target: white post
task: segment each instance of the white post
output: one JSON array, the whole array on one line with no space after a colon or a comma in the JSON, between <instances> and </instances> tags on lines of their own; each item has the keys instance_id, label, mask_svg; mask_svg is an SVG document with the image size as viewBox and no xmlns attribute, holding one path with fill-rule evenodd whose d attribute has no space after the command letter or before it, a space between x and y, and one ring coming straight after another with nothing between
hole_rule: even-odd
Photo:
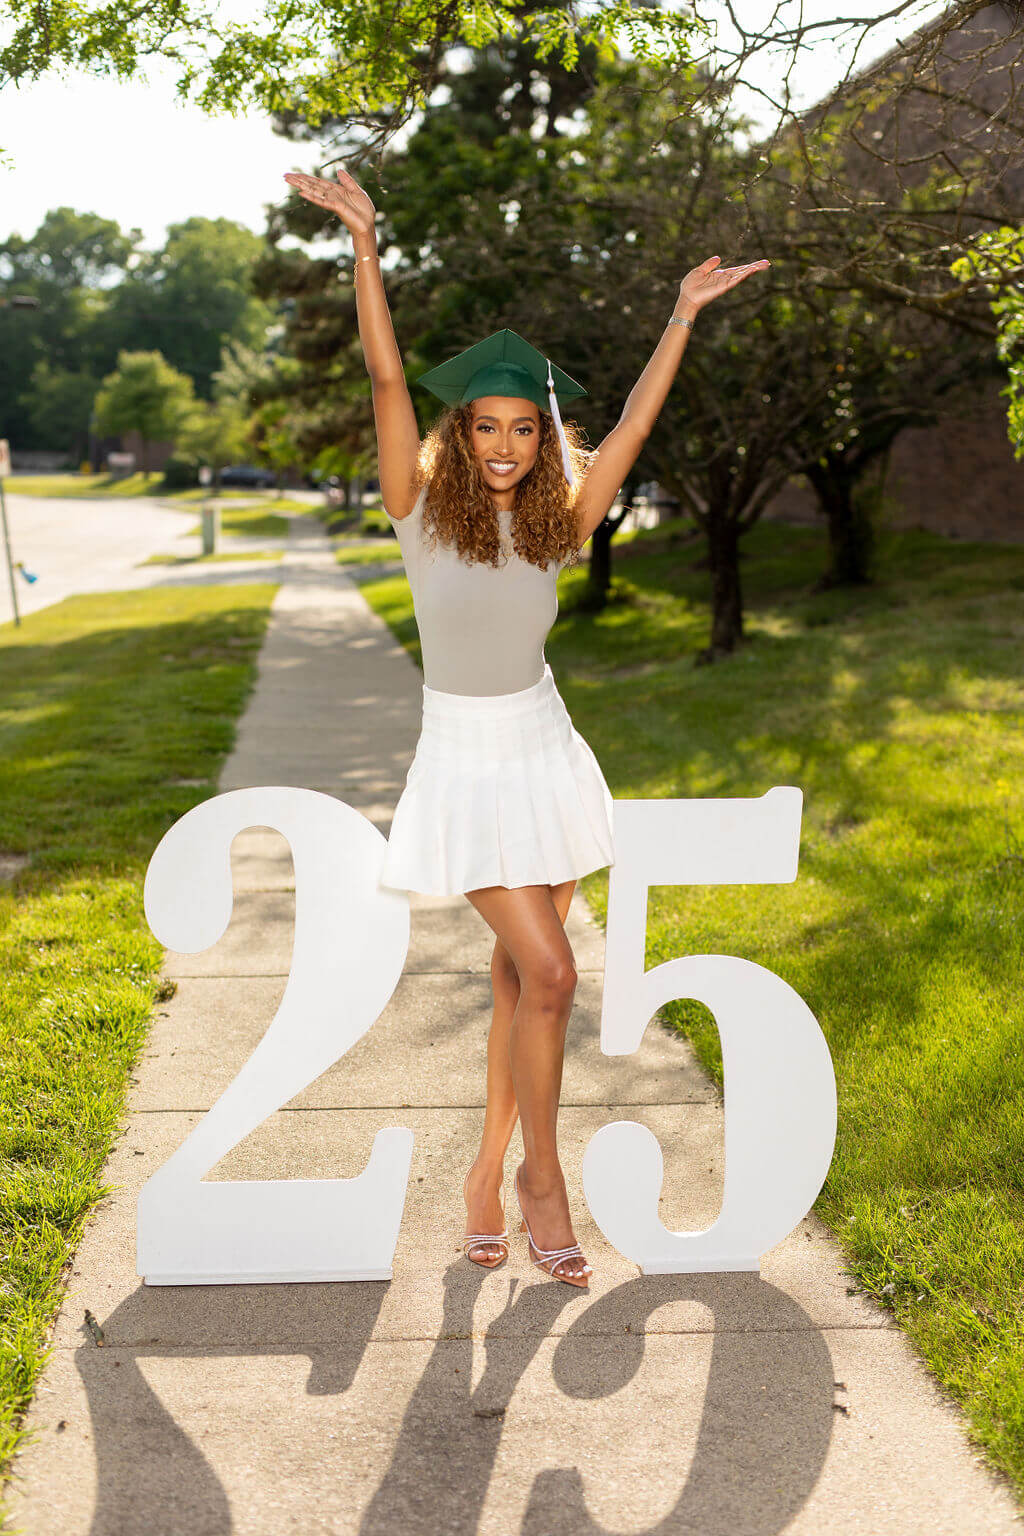
<instances>
[{"instance_id":1,"label":"white post","mask_svg":"<svg viewBox=\"0 0 1024 1536\"><path fill-rule=\"evenodd\" d=\"M201 526L202 552L203 556L215 553L218 530L218 508L205 499L201 508ZM212 483L213 473L211 466L204 465L199 468L199 482L205 490Z\"/></svg>"},{"instance_id":2,"label":"white post","mask_svg":"<svg viewBox=\"0 0 1024 1536\"><path fill-rule=\"evenodd\" d=\"M21 622L18 608L14 569L10 541L3 482L5 476L9 475L11 471L9 443L7 439L0 439L0 520L2 520L4 540L14 622L17 627Z\"/></svg>"}]
</instances>

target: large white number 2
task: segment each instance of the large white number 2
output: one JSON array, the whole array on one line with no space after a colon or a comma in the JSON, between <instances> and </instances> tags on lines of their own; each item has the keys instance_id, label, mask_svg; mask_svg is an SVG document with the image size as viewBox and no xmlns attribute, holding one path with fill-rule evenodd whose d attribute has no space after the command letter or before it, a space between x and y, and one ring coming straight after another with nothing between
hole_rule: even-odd
<instances>
[{"instance_id":1,"label":"large white number 2","mask_svg":"<svg viewBox=\"0 0 1024 1536\"><path fill-rule=\"evenodd\" d=\"M203 1175L254 1128L333 1064L367 1032L390 999L403 970L410 935L409 897L378 884L387 840L367 818L337 798L301 787L251 787L225 792L191 809L163 835L148 866L144 894L146 918L159 941L178 951L193 953L215 944L227 927L234 907L229 846L238 831L265 825L280 831L291 845L295 877L295 921L292 965L280 1007L266 1033L235 1078L174 1154L143 1186L137 1203L137 1271L148 1284L168 1284L389 1279L405 1198L413 1141L411 1129L391 1127L378 1130L367 1166L358 1177L338 1180L203 1181Z\"/></svg>"},{"instance_id":2,"label":"large white number 2","mask_svg":"<svg viewBox=\"0 0 1024 1536\"><path fill-rule=\"evenodd\" d=\"M615 860L610 875L601 1029L602 1050L609 1055L635 1052L651 1017L665 1001L691 998L704 1002L716 1019L722 1046L725 1113L725 1180L720 1218L702 1232L668 1232L656 1208L663 1179L662 1151L651 1131L632 1121L607 1124L593 1136L584 1154L583 1179L587 1204L608 1241L648 1273L759 1270L761 1254L785 1237L810 1208L826 1177L834 1148L837 1114L835 1078L828 1046L814 1016L796 992L772 971L732 955L681 956L644 972L648 886L655 885L789 882L797 877L802 791L778 785L759 799L615 800Z\"/></svg>"},{"instance_id":3,"label":"large white number 2","mask_svg":"<svg viewBox=\"0 0 1024 1536\"><path fill-rule=\"evenodd\" d=\"M289 839L295 867L295 929L291 970L278 1013L244 1067L175 1153L141 1188L137 1208L137 1271L148 1284L181 1284L390 1279L405 1195L414 1136L403 1126L378 1130L366 1169L348 1180L206 1181L202 1176L248 1133L337 1061L379 1018L402 973L411 932L408 897L378 883L387 842L370 821L338 798L288 785L227 791L193 808L163 836L149 863L144 895L147 920L160 942L183 953L207 949L225 933L234 906L229 847L238 831L269 825ZM836 1126L835 1082L826 1042L804 1002L777 975L737 957L704 955L675 959L644 973L647 890L650 885L782 881L796 878L802 796L797 788L776 787L758 800L616 800L602 1015L602 1050L613 1055L635 1051L657 1007L669 999L696 997L713 1011L721 1034L725 1079L725 1190L720 1218L703 1233L668 1233L656 1213L663 1171L660 1147L648 1130L631 1122L610 1123L596 1133L585 1152L583 1172L587 1203L609 1241L648 1272L759 1269L759 1255L784 1237L810 1208L830 1165Z\"/></svg>"}]
</instances>

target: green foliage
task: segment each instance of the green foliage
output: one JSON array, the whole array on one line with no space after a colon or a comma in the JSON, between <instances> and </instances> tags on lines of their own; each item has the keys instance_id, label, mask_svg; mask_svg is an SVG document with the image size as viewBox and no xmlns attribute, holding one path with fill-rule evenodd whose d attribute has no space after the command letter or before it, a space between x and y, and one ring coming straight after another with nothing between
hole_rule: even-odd
<instances>
[{"instance_id":1,"label":"green foliage","mask_svg":"<svg viewBox=\"0 0 1024 1536\"><path fill-rule=\"evenodd\" d=\"M250 447L249 418L239 402L225 397L214 402L199 402L185 417L174 440L179 451L219 470L225 466L245 459Z\"/></svg>"},{"instance_id":2,"label":"green foliage","mask_svg":"<svg viewBox=\"0 0 1024 1536\"><path fill-rule=\"evenodd\" d=\"M1017 459L1024 458L1024 228L1004 227L984 232L976 238L970 251L951 265L952 274L966 284L984 286L989 292L991 309L997 324L996 353L1008 370L1008 383L1001 393L1008 398L1008 432Z\"/></svg>"},{"instance_id":3,"label":"green foliage","mask_svg":"<svg viewBox=\"0 0 1024 1536\"><path fill-rule=\"evenodd\" d=\"M38 292L41 288L51 303L60 294L69 294L83 287L98 287L116 273L126 271L143 233L138 227L124 233L116 221L62 205L47 212L33 235L28 238L14 232L0 244L0 250L12 287L19 291Z\"/></svg>"},{"instance_id":4,"label":"green foliage","mask_svg":"<svg viewBox=\"0 0 1024 1536\"><path fill-rule=\"evenodd\" d=\"M83 445L74 441L75 431L82 429L81 404L75 381L91 376L94 391L99 379L113 364L116 353L98 347L96 328L108 285L126 270L142 231L122 232L118 223L62 205L47 212L31 237L13 233L0 243L0 292L27 294L39 302L33 309L0 308L0 416L4 433L16 448L67 448L81 458ZM68 423L54 422L57 395L67 394L74 413Z\"/></svg>"},{"instance_id":5,"label":"green foliage","mask_svg":"<svg viewBox=\"0 0 1024 1536\"><path fill-rule=\"evenodd\" d=\"M134 348L142 337L148 349L159 350L172 366L192 378L197 396L210 399L214 392L214 375L221 363L224 343L233 338L251 348L264 347L267 330L274 317L273 310L253 294L249 276L264 246L260 236L232 219L195 216L169 226L164 246L154 252L143 252L127 274L106 296L102 328L105 339L121 348Z\"/></svg>"},{"instance_id":6,"label":"green foliage","mask_svg":"<svg viewBox=\"0 0 1024 1536\"><path fill-rule=\"evenodd\" d=\"M62 206L47 213L32 236L12 235L0 244L0 293L26 293L39 301L32 310L0 306L0 414L5 434L17 448L65 448L77 459L85 458L90 407L101 379L115 368L120 351L159 351L170 365L191 378L197 397L211 398L224 347L234 342L255 354L265 348L274 309L251 292L250 275L263 243L258 235L231 220L195 218L170 226L164 244L155 251L138 250L141 230L122 231L116 223Z\"/></svg>"},{"instance_id":7,"label":"green foliage","mask_svg":"<svg viewBox=\"0 0 1024 1536\"><path fill-rule=\"evenodd\" d=\"M211 111L254 109L274 113L297 110L311 127L342 113L369 115L423 107L435 81L433 64L446 49L462 45L479 48L521 37L566 72L576 69L582 50L594 49L609 57L624 39L636 55L672 64L686 61L698 23L690 13L635 4L633 0L597 0L584 14L563 4L524 9L481 0L404 0L400 8L374 0L349 5L324 5L318 0L266 0L253 22L222 20L201 0L155 0L141 9L127 0L111 0L99 10L67 0L41 0L29 17L18 0L0 0L0 23L7 38L0 52L0 84L32 80L50 70L83 69L124 79L136 77L146 56L164 56L182 66L177 89Z\"/></svg>"},{"instance_id":8,"label":"green foliage","mask_svg":"<svg viewBox=\"0 0 1024 1536\"><path fill-rule=\"evenodd\" d=\"M99 381L88 371L56 367L45 358L40 358L35 364L23 401L27 409L32 429L37 438L54 448L66 449L72 459L78 459L86 451L90 418Z\"/></svg>"},{"instance_id":9,"label":"green foliage","mask_svg":"<svg viewBox=\"0 0 1024 1536\"><path fill-rule=\"evenodd\" d=\"M105 379L95 401L95 421L100 434L119 434L134 430L138 432L144 443L160 440L173 440L194 408L194 394L191 380L171 367L159 352L123 352L119 355L117 370Z\"/></svg>"},{"instance_id":10,"label":"green foliage","mask_svg":"<svg viewBox=\"0 0 1024 1536\"><path fill-rule=\"evenodd\" d=\"M199 462L195 457L177 451L164 462L161 490L173 491L199 486L198 476Z\"/></svg>"},{"instance_id":11,"label":"green foliage","mask_svg":"<svg viewBox=\"0 0 1024 1536\"><path fill-rule=\"evenodd\" d=\"M546 8L494 5L493 0L405 0L400 7L370 0L358 5L321 5L318 0L267 0L252 22L223 20L201 0L156 0L140 9L128 0L110 0L100 9L77 5L74 0L41 0L29 16L16 0L0 0L0 19L7 38L0 52L0 82L34 80L47 71L81 69L129 80L139 73L144 56L163 55L182 67L177 89L211 111L299 111L312 127L345 112L372 114L423 106L434 83L433 64L448 47L502 45L515 37L526 37L542 60L552 59L566 72L576 68L582 48L610 54L623 39L638 56L682 64L701 25L687 13L638 5L632 0L597 0L584 14L557 1Z\"/></svg>"}]
</instances>

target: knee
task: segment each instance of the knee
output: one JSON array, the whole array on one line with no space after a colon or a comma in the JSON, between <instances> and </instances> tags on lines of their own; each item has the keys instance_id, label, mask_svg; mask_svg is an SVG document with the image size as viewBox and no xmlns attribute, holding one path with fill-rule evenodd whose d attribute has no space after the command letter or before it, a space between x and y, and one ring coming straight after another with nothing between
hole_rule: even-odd
<instances>
[{"instance_id":1,"label":"knee","mask_svg":"<svg viewBox=\"0 0 1024 1536\"><path fill-rule=\"evenodd\" d=\"M560 1012L564 1011L572 1002L577 984L577 972L571 955L554 954L544 957L533 964L525 976L523 984L529 989L534 1004Z\"/></svg>"}]
</instances>

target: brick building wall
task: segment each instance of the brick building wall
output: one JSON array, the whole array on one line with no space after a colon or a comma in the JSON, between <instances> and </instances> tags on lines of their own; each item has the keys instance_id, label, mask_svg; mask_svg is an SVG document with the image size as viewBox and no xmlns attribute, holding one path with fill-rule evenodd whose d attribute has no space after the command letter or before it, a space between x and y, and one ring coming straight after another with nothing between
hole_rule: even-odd
<instances>
[{"instance_id":1,"label":"brick building wall","mask_svg":"<svg viewBox=\"0 0 1024 1536\"><path fill-rule=\"evenodd\" d=\"M860 145L879 140L876 155L851 142L845 150L845 172L850 182L889 202L937 168L946 150L974 142L980 115L965 103L983 103L992 114L983 142L989 184L980 200L985 217L957 217L957 238L995 222L1024 223L1024 163L1020 155L1020 108L1011 86L1024 61L1024 11L1009 0L985 7L942 36L935 49L916 54L911 37L867 71L910 57L916 59L922 88L884 99L857 124ZM1002 373L978 385L977 407L968 413L958 404L956 419L946 419L932 428L905 428L892 447L885 482L893 527L924 529L952 537L1024 541L1024 460L1016 460L1007 433L1007 400L999 392L1007 380ZM814 493L801 477L772 501L765 515L803 521L820 519ZM821 119L822 107L804 114L807 127ZM1015 121L1002 122L1011 99ZM920 28L921 37L930 36L930 22ZM888 159L900 162L898 174Z\"/></svg>"},{"instance_id":2,"label":"brick building wall","mask_svg":"<svg viewBox=\"0 0 1024 1536\"><path fill-rule=\"evenodd\" d=\"M919 528L947 536L1024 542L1024 460L1016 460L1007 433L1006 402L994 381L986 387L975 413L927 429L904 429L893 446L885 479L885 493L890 499L892 527ZM799 522L818 521L817 499L802 477L796 478L769 504L764 516Z\"/></svg>"}]
</instances>

